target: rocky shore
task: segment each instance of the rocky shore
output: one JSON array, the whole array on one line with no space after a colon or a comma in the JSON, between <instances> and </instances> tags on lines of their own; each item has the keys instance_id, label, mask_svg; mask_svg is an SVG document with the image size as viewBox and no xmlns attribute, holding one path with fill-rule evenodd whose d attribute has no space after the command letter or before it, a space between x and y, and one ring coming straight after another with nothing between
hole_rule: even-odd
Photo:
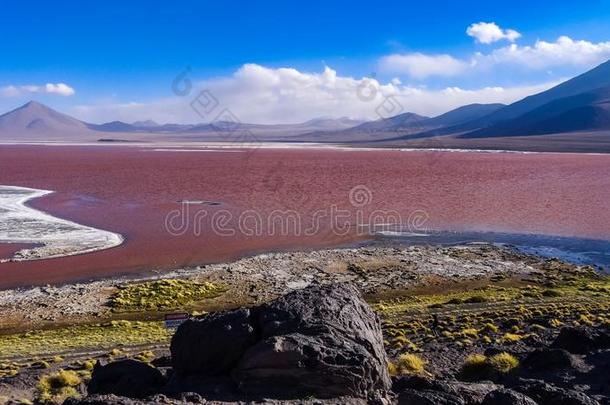
<instances>
[{"instance_id":1,"label":"rocky shore","mask_svg":"<svg viewBox=\"0 0 610 405\"><path fill-rule=\"evenodd\" d=\"M487 244L468 244L470 245L447 247L424 246L367 247L288 253L263 254L229 263L215 264L159 274L154 273L131 279L110 279L65 285L15 289L0 291L0 333L91 321L97 319L111 319L114 315L108 303L117 289L124 285L164 279L176 279L215 283L226 287L229 293L201 303L201 309L207 310L259 304L280 296L292 290L305 287L314 281L325 282L353 282L366 295L400 295L413 288L441 291L443 285L485 280L493 277L507 279L518 276L523 277L539 272L547 264L543 258L518 253L509 248L503 248Z\"/></svg>"},{"instance_id":2,"label":"rocky shore","mask_svg":"<svg viewBox=\"0 0 610 405\"><path fill-rule=\"evenodd\" d=\"M227 264L213 265L134 280L97 281L85 284L0 292L0 310L3 332L0 336L0 403L62 403L74 404L209 403L241 403L518 404L609 404L610 336L610 281L592 268L521 254L508 247L474 244L450 247L370 247L262 255ZM173 334L157 322L165 313L182 310L195 314ZM16 323L21 316L26 326Z\"/></svg>"}]
</instances>

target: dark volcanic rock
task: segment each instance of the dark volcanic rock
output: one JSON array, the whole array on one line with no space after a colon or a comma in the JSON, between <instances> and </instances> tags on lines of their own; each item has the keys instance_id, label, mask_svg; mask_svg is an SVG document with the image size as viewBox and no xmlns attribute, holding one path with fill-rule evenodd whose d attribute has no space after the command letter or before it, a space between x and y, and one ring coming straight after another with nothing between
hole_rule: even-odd
<instances>
[{"instance_id":1,"label":"dark volcanic rock","mask_svg":"<svg viewBox=\"0 0 610 405\"><path fill-rule=\"evenodd\" d=\"M171 349L174 371L180 375L197 374L211 376L228 373L237 363L247 348L254 343L256 338L254 329L250 322L250 309L239 309L234 311L214 313L205 316L199 319L188 320L179 327L171 342Z\"/></svg>"},{"instance_id":2,"label":"dark volcanic rock","mask_svg":"<svg viewBox=\"0 0 610 405\"><path fill-rule=\"evenodd\" d=\"M209 376L197 374L184 375L180 376L173 374L164 389L164 393L175 396L187 392L197 393L203 395L208 398L227 400L239 399L239 394L235 382L228 376Z\"/></svg>"},{"instance_id":3,"label":"dark volcanic rock","mask_svg":"<svg viewBox=\"0 0 610 405\"><path fill-rule=\"evenodd\" d=\"M247 393L295 397L310 395L320 398L347 396L365 398L389 390L391 384L387 369L387 360L383 345L380 323L378 317L364 301L354 286L342 284L312 286L289 294L257 309L260 340L247 350L232 375L242 391Z\"/></svg>"},{"instance_id":4,"label":"dark volcanic rock","mask_svg":"<svg viewBox=\"0 0 610 405\"><path fill-rule=\"evenodd\" d=\"M88 394L113 394L133 398L143 398L158 392L165 383L164 379L160 371L143 362L132 360L123 360L103 366L98 362L93 370L92 377L88 387Z\"/></svg>"},{"instance_id":5,"label":"dark volcanic rock","mask_svg":"<svg viewBox=\"0 0 610 405\"><path fill-rule=\"evenodd\" d=\"M445 404L463 403L464 404L480 404L489 392L502 388L501 386L491 383L465 383L454 380L441 380L418 376L401 376L393 378L392 390L398 397L401 404L417 404L421 403L430 404L436 403ZM429 398L430 402L424 402Z\"/></svg>"},{"instance_id":6,"label":"dark volcanic rock","mask_svg":"<svg viewBox=\"0 0 610 405\"><path fill-rule=\"evenodd\" d=\"M534 380L527 380L513 388L523 393L531 398L540 405L599 405L599 402L583 393L575 390L563 389L542 381Z\"/></svg>"},{"instance_id":7,"label":"dark volcanic rock","mask_svg":"<svg viewBox=\"0 0 610 405\"><path fill-rule=\"evenodd\" d=\"M122 397L114 395L92 395L85 398L71 398L65 401L64 400L64 405L151 405L155 404L178 405L203 404L209 403L205 399L195 394L188 394L188 393L176 399L167 397L164 395L157 395L144 399L139 400Z\"/></svg>"},{"instance_id":8,"label":"dark volcanic rock","mask_svg":"<svg viewBox=\"0 0 610 405\"><path fill-rule=\"evenodd\" d=\"M445 392L451 394L457 394L457 390L450 384L441 380L437 380L420 376L401 376L393 378L392 390L396 393L399 393L407 389L410 389L420 391L424 390Z\"/></svg>"},{"instance_id":9,"label":"dark volcanic rock","mask_svg":"<svg viewBox=\"0 0 610 405\"><path fill-rule=\"evenodd\" d=\"M85 398L70 398L64 401L63 405L139 405L143 403L140 401L134 400L127 398L114 395L92 395Z\"/></svg>"},{"instance_id":10,"label":"dark volcanic rock","mask_svg":"<svg viewBox=\"0 0 610 405\"><path fill-rule=\"evenodd\" d=\"M530 353L523 362L523 366L534 371L546 372L550 370L573 368L577 365L574 358L567 350L561 349L545 349L536 350Z\"/></svg>"},{"instance_id":11,"label":"dark volcanic rock","mask_svg":"<svg viewBox=\"0 0 610 405\"><path fill-rule=\"evenodd\" d=\"M394 378L392 389L398 396L398 404L414 404L431 404L462 405L467 403L450 384L443 381L417 376L402 376Z\"/></svg>"},{"instance_id":12,"label":"dark volcanic rock","mask_svg":"<svg viewBox=\"0 0 610 405\"><path fill-rule=\"evenodd\" d=\"M587 356L586 359L587 364L593 367L583 377L585 383L591 387L592 391L606 396L610 404L610 350L605 350L603 351L599 351Z\"/></svg>"},{"instance_id":13,"label":"dark volcanic rock","mask_svg":"<svg viewBox=\"0 0 610 405\"><path fill-rule=\"evenodd\" d=\"M558 336L552 345L555 348L564 349L572 353L581 354L585 354L593 350L610 347L610 335L599 330L583 327L563 327Z\"/></svg>"},{"instance_id":14,"label":"dark volcanic rock","mask_svg":"<svg viewBox=\"0 0 610 405\"><path fill-rule=\"evenodd\" d=\"M283 398L302 398L310 395L319 398L351 397L358 398L374 398L383 396L391 387L379 318L362 298L358 290L352 285L335 284L326 286L316 285L288 294L270 303L248 310L243 309L213 314L183 323L172 340L171 348L174 373L166 392L192 391L208 395L218 392L219 382L210 378L230 376L238 391L250 395Z\"/></svg>"},{"instance_id":15,"label":"dark volcanic rock","mask_svg":"<svg viewBox=\"0 0 610 405\"><path fill-rule=\"evenodd\" d=\"M499 389L489 393L484 399L481 405L537 405L537 403L532 399L521 393L508 389Z\"/></svg>"},{"instance_id":16,"label":"dark volcanic rock","mask_svg":"<svg viewBox=\"0 0 610 405\"><path fill-rule=\"evenodd\" d=\"M398 405L465 405L466 403L462 398L456 395L446 393L438 391L432 391L426 390L420 391L412 389L407 389L398 394Z\"/></svg>"}]
</instances>

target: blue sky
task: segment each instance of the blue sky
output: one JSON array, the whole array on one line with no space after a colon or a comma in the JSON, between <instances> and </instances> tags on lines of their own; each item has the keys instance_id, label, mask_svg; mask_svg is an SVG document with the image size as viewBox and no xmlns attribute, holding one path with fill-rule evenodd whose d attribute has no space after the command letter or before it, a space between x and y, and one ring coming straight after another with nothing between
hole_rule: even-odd
<instances>
[{"instance_id":1,"label":"blue sky","mask_svg":"<svg viewBox=\"0 0 610 405\"><path fill-rule=\"evenodd\" d=\"M437 2L382 1L378 2L339 1L335 2L310 1L306 2L188 1L179 2L139 1L4 3L1 17L0 111L11 109L32 98L84 119L95 121L148 118L173 121L198 121L185 99L177 99L171 90L172 80L188 65L197 88L209 88L245 121L286 121L288 116L295 120L321 114L374 117L374 107L358 105L358 100L345 96L347 89L366 76L374 80L381 95L396 94L405 100L405 108L432 115L467 101L509 101L582 72L610 57L610 0L587 1ZM436 105L433 100L448 89L473 92ZM502 97L484 93L485 88L506 89ZM324 69L331 69L340 82L324 74ZM311 86L318 87L320 93L311 93ZM320 105L312 104L321 98L327 99ZM54 86L61 83L73 91ZM296 72L277 71L288 67Z\"/></svg>"}]
</instances>

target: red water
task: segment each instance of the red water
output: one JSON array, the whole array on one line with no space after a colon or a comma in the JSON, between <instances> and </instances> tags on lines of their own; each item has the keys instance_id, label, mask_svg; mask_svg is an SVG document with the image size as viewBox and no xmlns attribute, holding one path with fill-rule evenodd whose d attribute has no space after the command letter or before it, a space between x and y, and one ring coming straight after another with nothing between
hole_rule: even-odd
<instances>
[{"instance_id":1,"label":"red water","mask_svg":"<svg viewBox=\"0 0 610 405\"><path fill-rule=\"evenodd\" d=\"M35 246L35 245L28 244L12 243L0 243L0 259L3 258L9 258L15 253L23 249L31 248Z\"/></svg>"},{"instance_id":2,"label":"red water","mask_svg":"<svg viewBox=\"0 0 610 405\"><path fill-rule=\"evenodd\" d=\"M85 255L40 261L0 264L0 288L23 285L53 283L229 260L255 252L321 247L353 242L362 238L353 227L343 236L332 230L325 218L320 221L320 229L312 236L295 235L291 228L288 235L273 234L266 228L261 236L249 236L239 232L233 236L218 235L212 231L209 219L216 211L227 210L235 216L226 226L235 228L239 214L249 209L264 219L274 210L295 210L303 219L302 229L311 224L314 211L328 212L333 208L350 210L350 223L361 223L357 216L360 210L366 218L372 209L396 210L404 221L416 212L429 217L424 227L435 229L532 233L610 239L610 155L548 154L510 154L321 150L260 150L240 153L157 152L134 147L2 146L0 150L0 184L55 190L54 194L33 201L31 205L60 217L122 234L127 242L118 248ZM215 206L191 206L189 228L181 236L172 236L165 228L166 215L181 207L180 200L201 200L221 202ZM350 203L349 190L362 185L371 191L371 200L361 208ZM195 217L197 210L204 210L209 214ZM0 255L7 255L5 248L0 247ZM193 225L193 221L201 223L201 229Z\"/></svg>"}]
</instances>

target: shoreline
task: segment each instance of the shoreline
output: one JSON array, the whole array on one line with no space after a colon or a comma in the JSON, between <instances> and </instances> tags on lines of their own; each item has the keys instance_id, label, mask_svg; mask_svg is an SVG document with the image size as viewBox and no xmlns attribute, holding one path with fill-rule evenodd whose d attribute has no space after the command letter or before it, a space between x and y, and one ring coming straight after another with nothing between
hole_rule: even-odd
<instances>
[{"instance_id":1,"label":"shoreline","mask_svg":"<svg viewBox=\"0 0 610 405\"><path fill-rule=\"evenodd\" d=\"M259 149L278 150L327 150L365 152L370 151L403 152L452 153L519 154L548 155L574 155L605 156L610 155L610 152L566 151L559 150L553 151L534 150L525 148L521 149L504 149L475 147L471 148L432 148L424 146L420 147L388 146L359 146L352 144L301 142L262 142L254 147L237 143L216 141L206 142L183 142L127 141L105 142L96 141L92 142L86 141L79 142L59 141L0 141L0 146L44 146L67 147L115 147L140 148L150 152L237 152L237 150L255 150Z\"/></svg>"},{"instance_id":2,"label":"shoreline","mask_svg":"<svg viewBox=\"0 0 610 405\"><path fill-rule=\"evenodd\" d=\"M122 286L135 285L163 280L185 280L196 283L204 282L227 287L230 294L194 305L196 309L213 310L258 304L282 295L292 290L303 288L313 282L355 282L364 294L369 296L402 295L412 289L437 290L439 286L473 282L475 286L478 281L498 276L502 278L525 277L535 273L548 262L560 261L520 252L512 248L485 243L473 243L449 246L435 245L404 245L389 242L382 245L367 245L329 249L260 254L232 261L187 268L181 268L161 273L122 276L90 281L0 290L0 334L23 329L42 328L112 319L116 315L107 304L114 293ZM159 318L164 311L146 311L129 315L134 318ZM567 268L576 268L580 266L566 264ZM364 279L362 271L369 273Z\"/></svg>"},{"instance_id":3,"label":"shoreline","mask_svg":"<svg viewBox=\"0 0 610 405\"><path fill-rule=\"evenodd\" d=\"M594 253L589 249L585 251L569 251L570 246L560 248L546 243L550 241L557 241L604 244L610 247L610 240L582 238L540 234L521 234L497 232L469 232L429 230L420 234L406 234L401 231L389 236L382 233L375 234L366 239L347 241L321 247L308 247L296 245L290 248L248 252L227 260L208 262L183 267L153 270L148 267L135 271L118 272L113 276L104 276L94 277L83 275L82 279L68 280L56 283L32 284L0 288L0 294L4 291L29 291L37 288L46 287L62 288L77 285L85 285L97 283L126 284L177 277L178 278L191 276L208 267L223 266L262 257L284 255L304 255L345 250L363 249L448 248L463 246L490 246L500 249L507 249L526 256L530 255L545 260L559 260L581 266L591 266L602 274L610 274L610 261L592 263L586 255ZM521 243L515 242L521 239Z\"/></svg>"}]
</instances>

